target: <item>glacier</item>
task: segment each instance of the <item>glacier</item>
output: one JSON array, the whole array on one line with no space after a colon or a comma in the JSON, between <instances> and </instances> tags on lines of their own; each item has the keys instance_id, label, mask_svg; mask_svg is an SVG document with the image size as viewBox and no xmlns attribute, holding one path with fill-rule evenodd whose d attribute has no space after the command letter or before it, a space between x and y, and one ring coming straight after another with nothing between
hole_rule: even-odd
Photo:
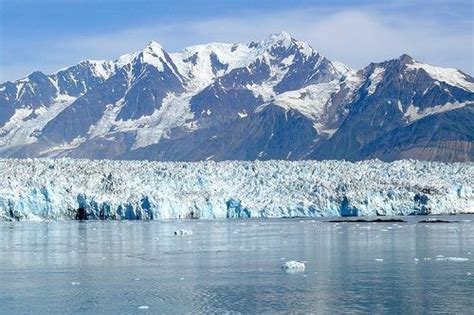
<instances>
[{"instance_id":1,"label":"glacier","mask_svg":"<svg viewBox=\"0 0 474 315\"><path fill-rule=\"evenodd\" d=\"M91 160L62 158L64 159L0 159L0 220L8 220L127 219L192 219L310 217L337 216L389 216L393 215L474 213L474 163L446 163L403 160L390 163L374 160L357 162L335 161L234 161L170 162Z\"/></svg>"}]
</instances>

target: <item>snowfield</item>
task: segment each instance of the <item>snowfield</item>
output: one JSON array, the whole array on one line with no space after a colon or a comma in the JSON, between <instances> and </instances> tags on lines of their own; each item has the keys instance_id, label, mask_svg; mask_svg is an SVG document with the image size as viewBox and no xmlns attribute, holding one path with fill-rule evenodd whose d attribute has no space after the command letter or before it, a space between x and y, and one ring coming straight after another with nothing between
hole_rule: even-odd
<instances>
[{"instance_id":1,"label":"snowfield","mask_svg":"<svg viewBox=\"0 0 474 315\"><path fill-rule=\"evenodd\" d=\"M0 220L31 220L84 218L91 219L164 219L187 218L211 219L218 218L355 216L474 213L474 163L448 164L407 160L387 163L376 160L353 163L341 161L265 161L246 162L242 161L180 163L168 162L52 159L0 159Z\"/></svg>"}]
</instances>

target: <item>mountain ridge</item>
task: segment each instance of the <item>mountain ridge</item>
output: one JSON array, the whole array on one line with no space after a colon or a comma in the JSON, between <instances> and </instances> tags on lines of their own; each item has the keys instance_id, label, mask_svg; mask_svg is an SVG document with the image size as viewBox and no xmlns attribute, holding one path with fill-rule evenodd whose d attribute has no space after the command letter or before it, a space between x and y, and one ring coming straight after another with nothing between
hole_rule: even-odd
<instances>
[{"instance_id":1,"label":"mountain ridge","mask_svg":"<svg viewBox=\"0 0 474 315\"><path fill-rule=\"evenodd\" d=\"M177 53L167 53L161 45L152 41L141 51L123 55L115 60L86 60L48 75L37 71L22 79L0 85L0 157L65 157L166 160L291 159L336 159L359 160L377 157L386 160L410 158L444 161L472 161L474 136L473 129L474 79L460 70L436 67L418 62L406 54L394 59L379 63L372 63L360 70L353 70L339 62L332 62L304 42L298 41L285 32L273 34L261 41L242 44L213 43L188 47ZM400 143L398 139L410 139L411 143Z\"/></svg>"}]
</instances>

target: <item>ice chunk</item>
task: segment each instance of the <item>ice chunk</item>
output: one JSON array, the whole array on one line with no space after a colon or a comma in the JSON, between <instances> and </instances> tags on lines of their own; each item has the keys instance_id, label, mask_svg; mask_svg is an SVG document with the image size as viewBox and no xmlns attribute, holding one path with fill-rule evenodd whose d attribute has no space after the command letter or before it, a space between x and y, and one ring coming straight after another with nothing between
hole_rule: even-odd
<instances>
[{"instance_id":1,"label":"ice chunk","mask_svg":"<svg viewBox=\"0 0 474 315\"><path fill-rule=\"evenodd\" d=\"M379 262L383 262L385 260L381 258L376 258L375 261Z\"/></svg>"},{"instance_id":2,"label":"ice chunk","mask_svg":"<svg viewBox=\"0 0 474 315\"><path fill-rule=\"evenodd\" d=\"M149 306L143 305L141 306L139 306L138 309L143 310L148 310L149 308Z\"/></svg>"},{"instance_id":3,"label":"ice chunk","mask_svg":"<svg viewBox=\"0 0 474 315\"><path fill-rule=\"evenodd\" d=\"M174 235L179 236L184 236L191 235L194 233L191 230L182 229L174 231Z\"/></svg>"},{"instance_id":4,"label":"ice chunk","mask_svg":"<svg viewBox=\"0 0 474 315\"><path fill-rule=\"evenodd\" d=\"M435 259L437 260L435 261L447 261L460 262L464 262L469 261L469 258L459 257L439 257Z\"/></svg>"},{"instance_id":5,"label":"ice chunk","mask_svg":"<svg viewBox=\"0 0 474 315\"><path fill-rule=\"evenodd\" d=\"M289 273L304 272L305 270L305 264L306 263L293 260L292 261L288 261L281 267L285 272Z\"/></svg>"}]
</instances>

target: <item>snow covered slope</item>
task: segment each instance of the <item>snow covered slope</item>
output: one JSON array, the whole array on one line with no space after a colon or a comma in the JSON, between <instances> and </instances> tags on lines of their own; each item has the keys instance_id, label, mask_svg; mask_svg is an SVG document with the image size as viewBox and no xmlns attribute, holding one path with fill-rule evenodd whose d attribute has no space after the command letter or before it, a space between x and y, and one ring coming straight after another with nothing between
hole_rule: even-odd
<instances>
[{"instance_id":1,"label":"snow covered slope","mask_svg":"<svg viewBox=\"0 0 474 315\"><path fill-rule=\"evenodd\" d=\"M170 161L284 159L338 159L355 160L378 158L388 161L405 158L455 162L474 160L474 131L472 125L474 106L474 78L458 70L436 67L421 63L406 55L384 62L371 64L358 72L339 62L332 62L306 43L295 39L285 32L272 34L260 41L244 43L212 43L188 47L179 52L169 53L157 42L152 41L139 51L123 55L114 60L87 60L49 75L37 72L16 81L0 84L0 157L56 157L165 160ZM434 137L425 130L434 121Z\"/></svg>"},{"instance_id":2,"label":"snow covered slope","mask_svg":"<svg viewBox=\"0 0 474 315\"><path fill-rule=\"evenodd\" d=\"M200 162L192 163L57 159L1 159L0 169L3 179L0 183L0 218L6 220L70 219L82 216L91 219L157 219L190 218L296 217L386 215L474 213L474 163L458 163L450 164L414 161L400 161L389 163L373 160L355 163L335 161L319 162L312 161Z\"/></svg>"}]
</instances>

